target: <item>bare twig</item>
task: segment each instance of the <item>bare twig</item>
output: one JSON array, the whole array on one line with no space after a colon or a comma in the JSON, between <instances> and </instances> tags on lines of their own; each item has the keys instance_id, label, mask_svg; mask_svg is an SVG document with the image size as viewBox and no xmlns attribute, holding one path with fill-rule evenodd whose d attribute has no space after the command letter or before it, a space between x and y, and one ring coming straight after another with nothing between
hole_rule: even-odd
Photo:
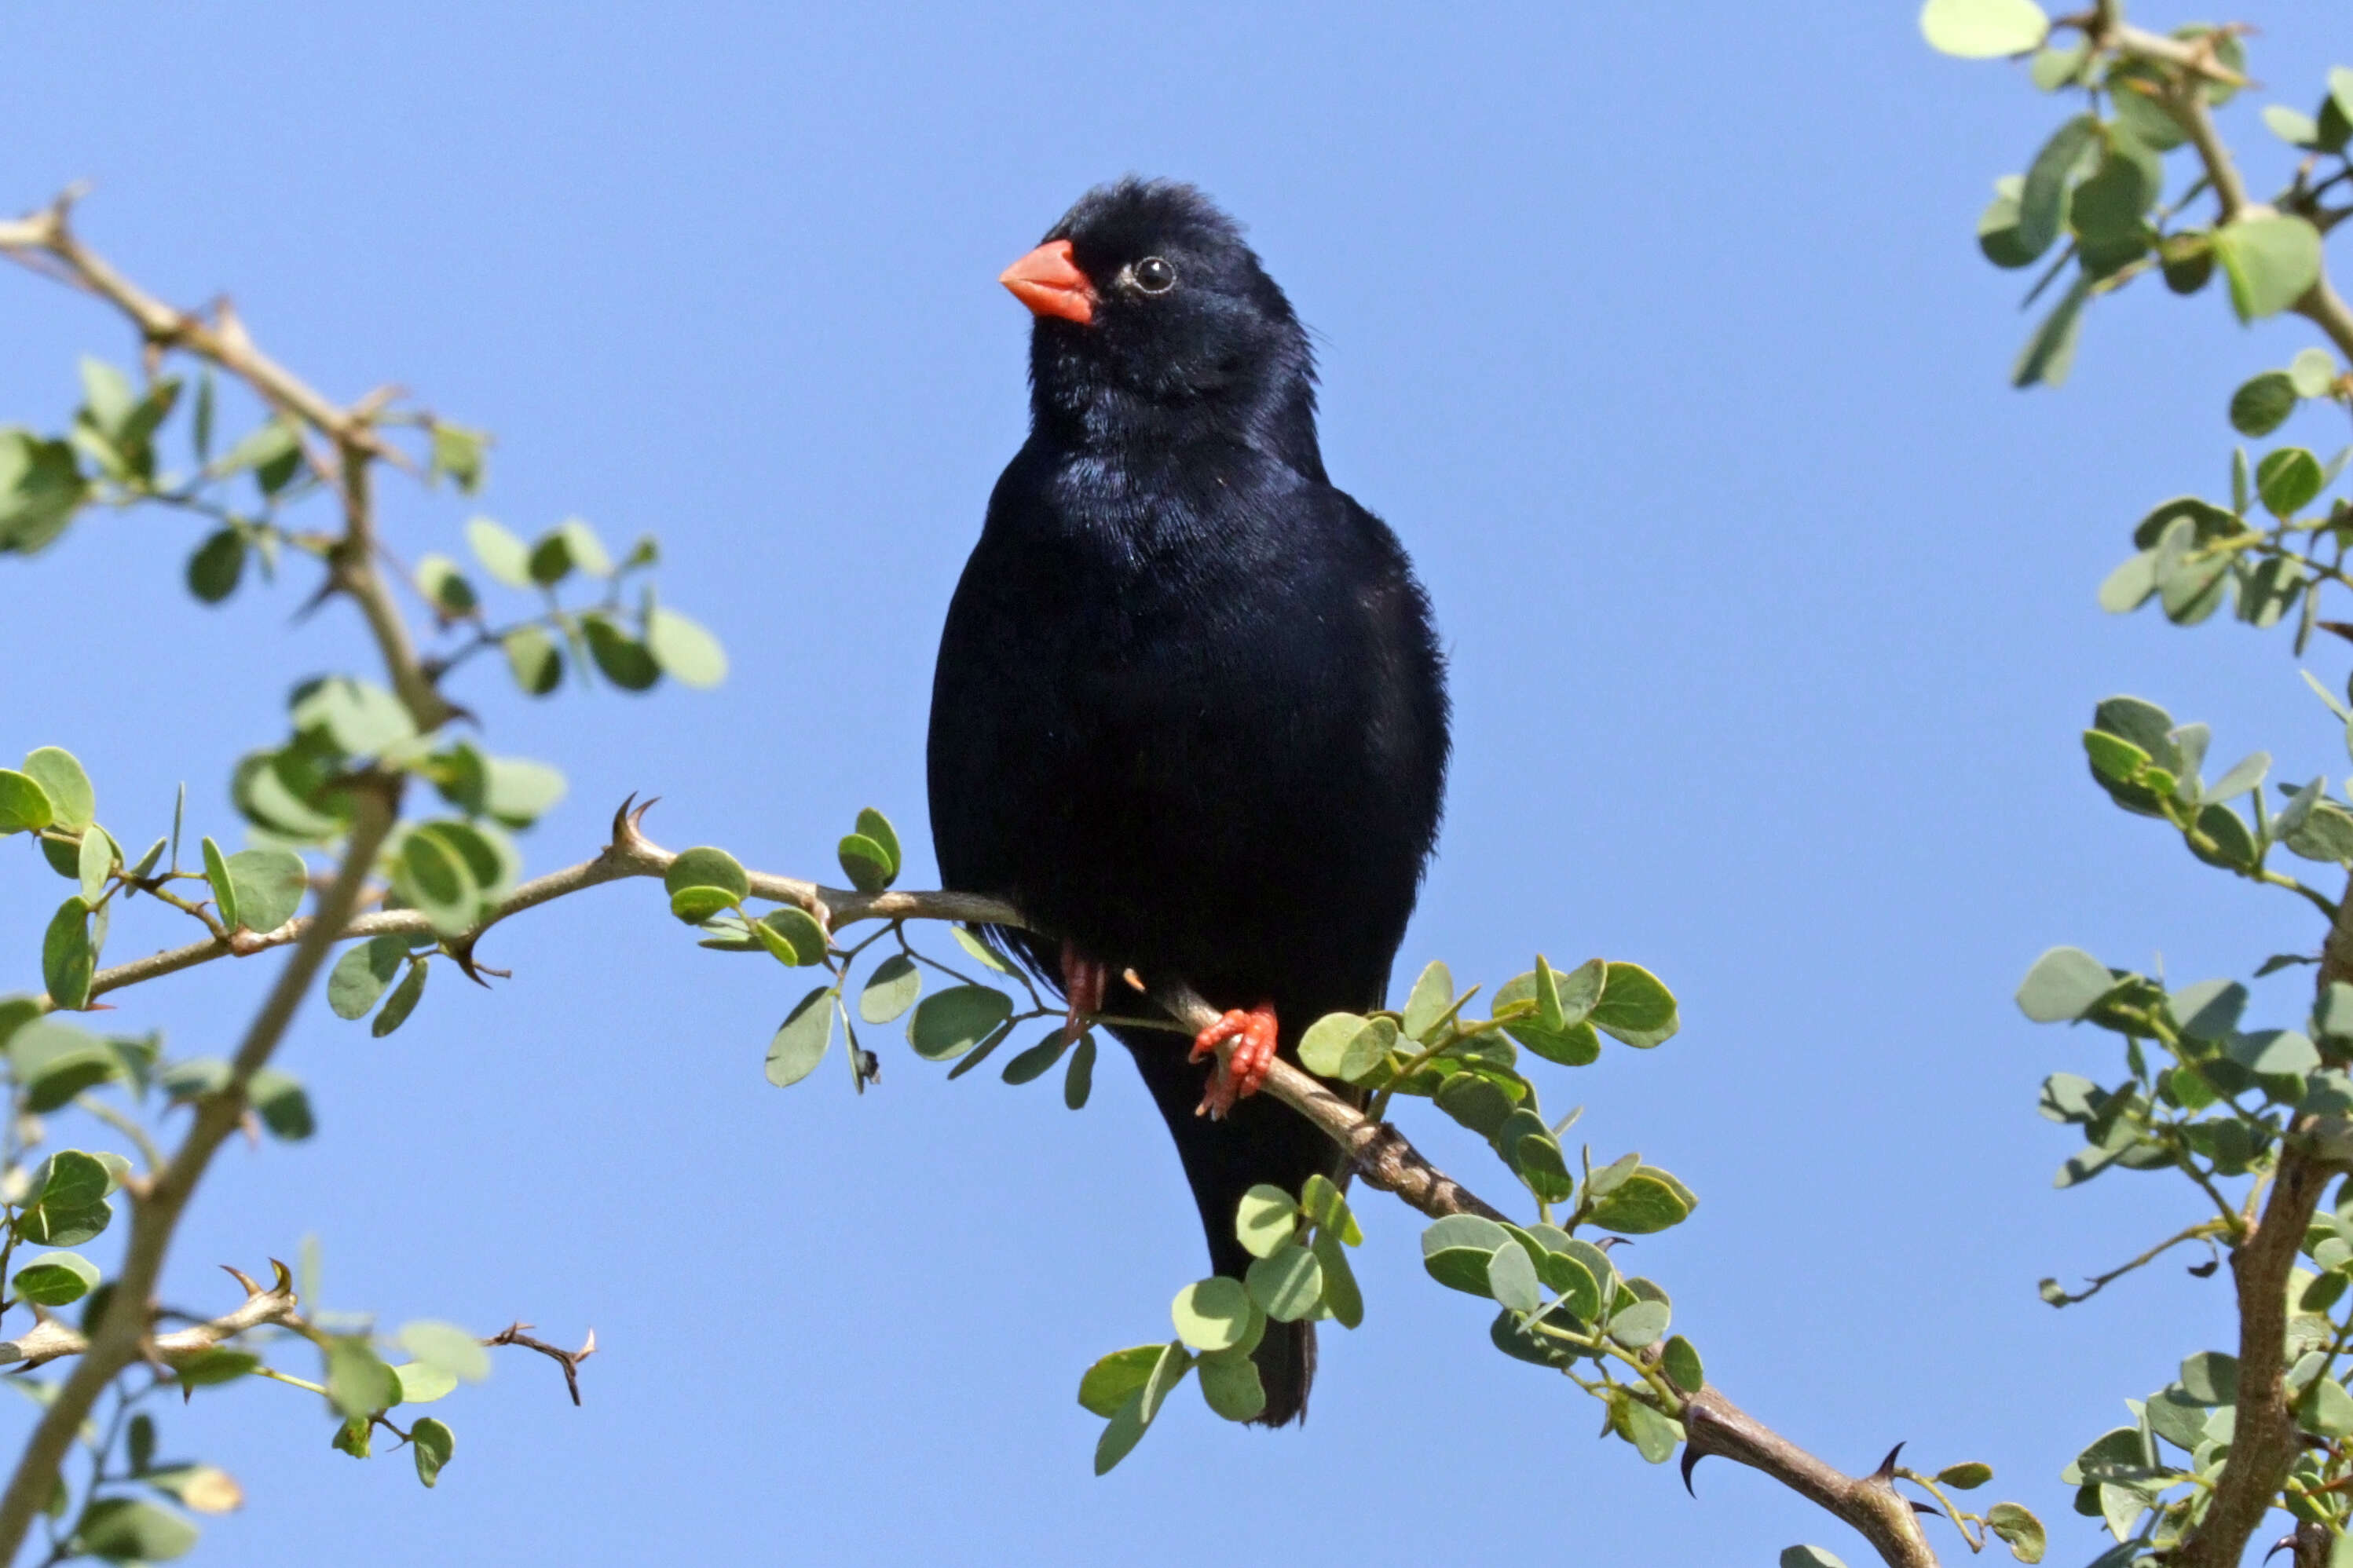
<instances>
[{"instance_id":1,"label":"bare twig","mask_svg":"<svg viewBox=\"0 0 2353 1568\"><path fill-rule=\"evenodd\" d=\"M517 1321L494 1336L481 1342L485 1346L513 1345L535 1351L554 1360L562 1368L572 1403L577 1407L582 1404L577 1371L578 1365L597 1350L594 1329L589 1330L580 1350L568 1352L532 1335L527 1331L533 1325Z\"/></svg>"}]
</instances>

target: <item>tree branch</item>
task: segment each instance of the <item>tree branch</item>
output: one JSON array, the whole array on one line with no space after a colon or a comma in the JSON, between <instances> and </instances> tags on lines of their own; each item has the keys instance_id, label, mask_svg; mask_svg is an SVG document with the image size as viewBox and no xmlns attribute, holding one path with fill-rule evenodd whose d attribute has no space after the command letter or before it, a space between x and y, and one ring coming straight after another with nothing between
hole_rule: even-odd
<instances>
[{"instance_id":1,"label":"tree branch","mask_svg":"<svg viewBox=\"0 0 2353 1568\"><path fill-rule=\"evenodd\" d=\"M111 1298L80 1359L37 1425L0 1499L0 1563L13 1562L32 1521L48 1500L62 1458L100 1393L140 1352L158 1279L175 1228L219 1144L235 1130L245 1113L248 1081L269 1059L327 956L334 933L349 922L370 868L396 816L398 781L378 778L355 789L357 810L341 869L322 900L321 913L299 942L245 1034L224 1086L196 1100L195 1121L169 1165L133 1197L132 1232Z\"/></svg>"},{"instance_id":2,"label":"tree branch","mask_svg":"<svg viewBox=\"0 0 2353 1568\"><path fill-rule=\"evenodd\" d=\"M160 1339L148 1334L153 1291L173 1233L214 1152L244 1114L248 1080L269 1060L335 941L381 935L435 936L421 912L392 910L357 917L366 879L397 816L397 779L362 780L360 809L318 912L262 933L239 931L99 972L90 987L94 996L224 957L295 948L241 1043L226 1086L196 1101L195 1122L170 1163L134 1192L132 1236L110 1304L87 1340L48 1319L15 1344L21 1359L81 1358L37 1426L0 1500L0 1563L12 1560L54 1483L59 1462L101 1390L142 1351L187 1354L219 1324L288 1320L293 1301L250 1287L246 1309ZM225 300L208 321L155 300L79 244L68 222L75 191L41 212L0 226L0 255L111 303L129 317L149 344L185 351L238 377L275 409L309 426L330 442L345 528L329 553L330 586L358 604L398 697L422 732L457 715L418 658L406 626L379 573L368 465L379 458L407 465L375 432L372 403L340 407L256 348ZM1691 1456L1722 1453L1781 1481L1861 1531L1893 1568L1934 1568L1936 1560L1892 1486L1892 1470L1849 1478L1757 1424L1712 1388L1683 1402ZM1431 1216L1502 1214L1430 1164L1397 1129L1374 1120L1307 1073L1278 1060L1263 1089L1311 1120L1345 1151L1365 1181ZM1000 900L947 891L863 893L757 872L749 879L754 895L806 908L830 931L863 920L915 919L1022 926L1020 911ZM675 856L645 839L625 804L607 847L592 860L523 883L473 930L441 943L475 977L474 945L498 921L557 898L624 878L661 877ZM1179 1022L1198 1030L1217 1014L1188 987L1167 985L1155 997ZM576 1403L575 1365L595 1345L569 1353L528 1338L518 1324L491 1342L534 1348L562 1362Z\"/></svg>"},{"instance_id":3,"label":"tree branch","mask_svg":"<svg viewBox=\"0 0 2353 1568\"><path fill-rule=\"evenodd\" d=\"M2231 1260L2240 1321L2235 1434L2204 1519L2173 1560L2181 1568L2235 1568L2278 1494L2298 1453L2298 1430L2284 1382L2288 1279L2327 1183L2348 1167L2320 1151L2337 1141L2324 1118L2299 1117L2284 1143L2263 1216L2253 1232L2233 1247ZM2323 995L2336 981L2353 981L2353 887L2349 887L2323 945L2316 985Z\"/></svg>"}]
</instances>

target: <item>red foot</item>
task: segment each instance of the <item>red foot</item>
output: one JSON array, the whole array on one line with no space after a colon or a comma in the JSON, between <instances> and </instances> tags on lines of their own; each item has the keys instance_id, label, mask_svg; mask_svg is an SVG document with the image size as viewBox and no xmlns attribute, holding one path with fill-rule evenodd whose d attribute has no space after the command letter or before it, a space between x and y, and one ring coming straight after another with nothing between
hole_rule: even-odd
<instances>
[{"instance_id":1,"label":"red foot","mask_svg":"<svg viewBox=\"0 0 2353 1568\"><path fill-rule=\"evenodd\" d=\"M1221 1120L1240 1100L1260 1090L1276 1056L1278 1023L1271 1003L1262 1002L1248 1011L1231 1010L1198 1035L1187 1059L1196 1060L1213 1053L1228 1039L1237 1043L1213 1072L1196 1113Z\"/></svg>"},{"instance_id":2,"label":"red foot","mask_svg":"<svg viewBox=\"0 0 2353 1568\"><path fill-rule=\"evenodd\" d=\"M1109 975L1108 965L1082 954L1075 943L1066 939L1061 947L1060 964L1068 1007L1062 1037L1068 1042L1075 1042L1084 1031L1088 1016L1102 1011Z\"/></svg>"}]
</instances>

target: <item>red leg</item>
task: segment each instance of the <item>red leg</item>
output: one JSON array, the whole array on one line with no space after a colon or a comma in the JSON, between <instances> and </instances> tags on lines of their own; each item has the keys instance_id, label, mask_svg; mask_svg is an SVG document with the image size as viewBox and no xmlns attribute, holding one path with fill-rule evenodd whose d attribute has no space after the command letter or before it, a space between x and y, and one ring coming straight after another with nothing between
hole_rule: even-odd
<instances>
[{"instance_id":1,"label":"red leg","mask_svg":"<svg viewBox=\"0 0 2353 1568\"><path fill-rule=\"evenodd\" d=\"M1271 1002L1262 1002L1248 1011L1231 1010L1198 1035L1187 1059L1196 1060L1213 1053L1229 1039L1236 1042L1223 1062L1214 1068L1197 1114L1206 1113L1221 1120L1241 1098L1253 1094L1262 1086L1277 1051L1278 1020Z\"/></svg>"},{"instance_id":2,"label":"red leg","mask_svg":"<svg viewBox=\"0 0 2353 1568\"><path fill-rule=\"evenodd\" d=\"M1066 939L1061 947L1060 964L1067 1002L1067 1010L1063 1034L1066 1042L1075 1041L1084 1031L1088 1016L1102 1012L1109 976L1108 965L1082 954L1075 943Z\"/></svg>"}]
</instances>

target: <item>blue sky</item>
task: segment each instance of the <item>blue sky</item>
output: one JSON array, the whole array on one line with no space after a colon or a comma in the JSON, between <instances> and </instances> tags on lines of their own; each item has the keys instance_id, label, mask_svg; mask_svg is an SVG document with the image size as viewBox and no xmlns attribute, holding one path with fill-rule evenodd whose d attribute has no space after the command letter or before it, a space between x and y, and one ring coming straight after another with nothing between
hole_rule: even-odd
<instances>
[{"instance_id":1,"label":"blue sky","mask_svg":"<svg viewBox=\"0 0 2353 1568\"><path fill-rule=\"evenodd\" d=\"M2095 308L2064 392L2010 393L2020 281L1976 256L1976 212L2063 114L2010 69L1931 57L1909 6L1432 7L16 7L0 207L21 210L86 177L85 237L177 300L228 290L262 342L339 397L392 380L500 438L481 510L529 532L577 511L615 540L659 531L666 596L726 638L736 669L722 690L522 701L486 664L459 679L495 750L563 765L573 795L526 843L535 868L582 858L623 794L659 793L658 839L724 844L765 868L819 872L859 805L889 811L925 879L921 750L935 630L995 474L1022 437L1027 318L993 280L1088 184L1131 170L1193 178L1232 207L1320 339L1330 469L1402 534L1432 591L1453 662L1457 757L1445 835L1398 974L1441 955L1465 981L1599 952L1651 965L1683 999L1679 1039L1543 1080L1604 1159L1637 1148L1700 1193L1694 1222L1638 1249L1729 1393L1841 1465L1982 1458L2054 1528L2054 1563L2097 1550L2055 1472L2225 1324L2221 1289L2168 1267L2064 1314L2036 1302L2035 1279L2105 1268L2193 1216L2186 1184L2123 1175L2054 1194L2071 1138L2033 1115L2044 1073L2116 1071L2097 1039L2026 1025L2009 996L2035 953L2062 942L2183 977L2235 973L2317 938L2303 908L2209 872L2088 786L2075 737L2097 698L2130 690L2214 724L2218 759L2263 745L2296 780L2346 763L2278 637L2101 616L2091 595L2149 502L2222 483L2230 388L2306 341L2142 287ZM768 966L697 952L641 884L547 908L485 943L515 981L482 993L439 976L415 1020L381 1043L312 1005L287 1045L323 1127L307 1146L226 1149L167 1277L174 1301L225 1305L216 1272L322 1239L327 1306L600 1337L576 1412L550 1368L517 1360L444 1407L459 1446L438 1489L327 1451L328 1423L294 1390L250 1384L164 1415L164 1447L228 1467L252 1500L209 1533L214 1560L1187 1563L1241 1551L1298 1563L1534 1555L1580 1562L1763 1563L1799 1539L1863 1560L1861 1542L1757 1477L1703 1466L1697 1503L1596 1427L1581 1394L1487 1348L1484 1313L1421 1277L1412 1214L1368 1199L1365 1328L1330 1331L1308 1426L1275 1436L1226 1426L1187 1395L1125 1467L1098 1481L1075 1380L1096 1353L1166 1334L1166 1300L1202 1262L1178 1170L1129 1066L1109 1060L1087 1110L886 1051L881 1092L854 1099L839 1071L775 1091L759 1064L795 987ZM185 776L196 826L229 835L228 763L278 734L294 674L365 667L343 607L295 625L296 586L201 609L178 586L189 528L150 515L91 520L41 560L0 562L0 748L72 747L126 840L158 833ZM0 270L0 422L59 423L82 352L128 359L127 334L97 306ZM2287 167L2253 104L2315 98L2327 43L2316 8L2279 7L2255 47L2263 93L2225 114L2264 189ZM227 1047L273 960L182 975L122 1000L186 1055ZM58 884L20 860L0 871L0 944L24 984ZM469 504L395 489L386 527L400 550L455 549ZM1420 1115L1416 1139L1489 1186L1470 1135ZM2303 979L2258 993L2279 1024L2302 1016ZM125 921L116 955L178 935Z\"/></svg>"}]
</instances>

